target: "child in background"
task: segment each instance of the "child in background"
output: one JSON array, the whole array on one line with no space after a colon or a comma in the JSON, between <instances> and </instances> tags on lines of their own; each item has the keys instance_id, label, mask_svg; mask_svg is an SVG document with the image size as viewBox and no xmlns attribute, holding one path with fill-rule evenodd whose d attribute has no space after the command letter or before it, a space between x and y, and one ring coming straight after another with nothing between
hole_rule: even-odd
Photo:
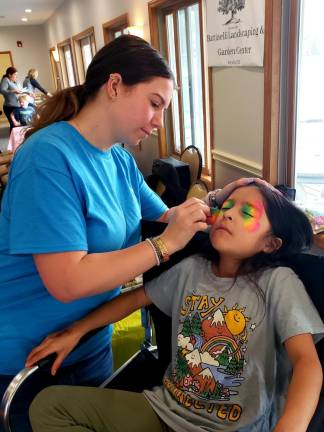
<instances>
[{"instance_id":1,"label":"child in background","mask_svg":"<svg viewBox=\"0 0 324 432\"><path fill-rule=\"evenodd\" d=\"M284 197L266 187L255 185L237 188L223 204L210 232L211 249L205 257L195 256L187 258L142 288L122 295L107 303L67 329L50 336L29 354L27 366L55 351L58 355L52 367L53 374L82 336L93 329L121 319L138 308L153 303L172 318L172 361L164 376L163 385L141 394L109 389L61 386L49 387L37 396L31 406L30 416L34 432L74 431L153 432L171 431L182 432L214 431L238 432L305 432L316 407L322 384L322 371L313 340L323 336L324 327L300 280L289 268L280 267L280 262L288 256L300 252L311 243L312 231L306 216Z\"/></svg>"},{"instance_id":2,"label":"child in background","mask_svg":"<svg viewBox=\"0 0 324 432\"><path fill-rule=\"evenodd\" d=\"M30 123L34 116L36 112L34 107L31 105L29 105L30 96L23 94L18 97L19 101L20 107L16 108L10 115L12 121L15 127L20 126L26 126Z\"/></svg>"}]
</instances>

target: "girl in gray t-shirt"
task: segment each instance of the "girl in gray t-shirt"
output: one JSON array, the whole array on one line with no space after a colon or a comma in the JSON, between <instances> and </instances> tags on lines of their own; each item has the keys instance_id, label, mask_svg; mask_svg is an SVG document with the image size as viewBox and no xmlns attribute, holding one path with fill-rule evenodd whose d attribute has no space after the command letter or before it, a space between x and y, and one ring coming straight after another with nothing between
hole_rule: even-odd
<instances>
[{"instance_id":1,"label":"girl in gray t-shirt","mask_svg":"<svg viewBox=\"0 0 324 432\"><path fill-rule=\"evenodd\" d=\"M54 432L60 427L66 430L83 430L125 432L132 431L150 432L161 431L192 432L198 431L261 432L306 431L317 404L322 384L322 371L312 337L318 340L324 332L323 323L299 279L289 268L279 266L281 261L292 254L298 253L310 244L312 235L311 228L305 215L281 195L264 186L256 185L237 188L224 203L219 212L213 211L210 234L211 250L205 257L193 256L176 265L143 288L121 295L64 331L51 336L31 353L28 359L28 366L51 352L57 352L58 356L52 368L53 374L82 336L90 330L119 320L138 308L152 303L172 318L172 361L165 374L162 386L141 394L108 389L96 389L68 387L52 387L41 392L31 406L31 420L34 431ZM162 241L151 242L155 254L165 257L167 247Z\"/></svg>"}]
</instances>

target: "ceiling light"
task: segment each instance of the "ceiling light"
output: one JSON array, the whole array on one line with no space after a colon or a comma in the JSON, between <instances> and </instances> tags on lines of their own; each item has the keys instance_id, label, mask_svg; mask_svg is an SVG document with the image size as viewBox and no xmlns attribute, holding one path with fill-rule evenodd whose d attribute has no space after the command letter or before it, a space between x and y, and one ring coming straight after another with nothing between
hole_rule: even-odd
<instances>
[{"instance_id":1,"label":"ceiling light","mask_svg":"<svg viewBox=\"0 0 324 432\"><path fill-rule=\"evenodd\" d=\"M27 13L31 13L33 11L30 9L25 9L26 14Z\"/></svg>"},{"instance_id":2,"label":"ceiling light","mask_svg":"<svg viewBox=\"0 0 324 432\"><path fill-rule=\"evenodd\" d=\"M26 22L29 20L25 17L21 18L22 21Z\"/></svg>"}]
</instances>

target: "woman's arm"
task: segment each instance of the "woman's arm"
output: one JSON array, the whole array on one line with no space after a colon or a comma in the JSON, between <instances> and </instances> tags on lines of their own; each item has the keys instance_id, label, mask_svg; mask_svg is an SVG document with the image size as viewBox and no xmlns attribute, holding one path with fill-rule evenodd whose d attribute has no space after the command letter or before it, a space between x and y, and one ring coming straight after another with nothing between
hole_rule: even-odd
<instances>
[{"instance_id":1,"label":"woman's arm","mask_svg":"<svg viewBox=\"0 0 324 432\"><path fill-rule=\"evenodd\" d=\"M105 292L131 280L135 277L156 265L156 256L150 244L144 241L134 246L122 250L110 252L89 254L85 251L42 254L35 254L34 259L37 269L44 284L48 290L54 297L63 302L69 302L80 298ZM166 245L169 255L184 247L197 231L207 229L206 219L210 212L209 208L200 200L192 198L174 209L173 213L165 230L160 236Z\"/></svg>"},{"instance_id":2,"label":"woman's arm","mask_svg":"<svg viewBox=\"0 0 324 432\"><path fill-rule=\"evenodd\" d=\"M47 92L39 83L36 79L32 78L30 78L30 83L31 83L33 87L37 88L38 90L46 95L47 93Z\"/></svg>"},{"instance_id":3,"label":"woman's arm","mask_svg":"<svg viewBox=\"0 0 324 432\"><path fill-rule=\"evenodd\" d=\"M285 347L293 366L293 373L291 381L288 388L288 393L284 411L273 432L306 432L311 419L315 411L318 401L322 385L323 376L321 366L311 334L302 334L289 338L285 343Z\"/></svg>"},{"instance_id":4,"label":"woman's arm","mask_svg":"<svg viewBox=\"0 0 324 432\"><path fill-rule=\"evenodd\" d=\"M121 295L106 303L82 319L76 322L69 327L59 332L54 333L50 335L39 345L30 352L26 361L26 367L29 367L41 359L55 352L57 356L52 366L51 371L53 376L66 357L75 347L81 338L90 331L118 321L122 319L138 309L152 303L146 295L144 288L140 288Z\"/></svg>"}]
</instances>

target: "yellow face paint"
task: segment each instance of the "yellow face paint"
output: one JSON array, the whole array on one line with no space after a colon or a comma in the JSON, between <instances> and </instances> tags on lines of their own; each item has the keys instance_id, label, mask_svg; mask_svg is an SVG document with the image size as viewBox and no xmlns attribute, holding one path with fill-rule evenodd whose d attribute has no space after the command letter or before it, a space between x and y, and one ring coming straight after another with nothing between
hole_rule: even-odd
<instances>
[{"instance_id":1,"label":"yellow face paint","mask_svg":"<svg viewBox=\"0 0 324 432\"><path fill-rule=\"evenodd\" d=\"M245 228L250 232L254 232L258 230L260 226L260 220L264 211L264 208L262 202L255 200L257 201L255 201L251 203L245 203L242 207L241 211L243 218L243 223Z\"/></svg>"}]
</instances>

